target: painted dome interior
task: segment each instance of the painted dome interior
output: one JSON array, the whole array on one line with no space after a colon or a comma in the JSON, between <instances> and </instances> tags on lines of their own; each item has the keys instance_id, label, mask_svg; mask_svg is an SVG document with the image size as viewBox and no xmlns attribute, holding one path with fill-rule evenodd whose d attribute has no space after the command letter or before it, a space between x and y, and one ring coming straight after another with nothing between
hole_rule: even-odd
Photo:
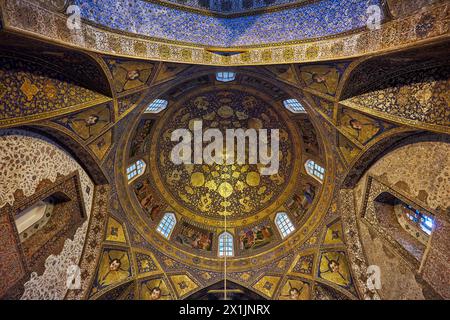
<instances>
[{"instance_id":1,"label":"painted dome interior","mask_svg":"<svg viewBox=\"0 0 450 320\"><path fill-rule=\"evenodd\" d=\"M203 77L203 84L183 89L183 83L160 96L169 99L169 107L163 116L154 121L146 118L155 116L145 114L130 137L130 161L142 159L149 164L149 170L129 185L132 203L137 207L141 218L152 231L157 229L157 224L166 212L173 212L180 227L173 231L170 243L181 249L211 258L220 255L218 248L220 235L224 230L236 236L236 244L240 249L235 252L234 257L251 256L282 242L283 238L274 222L277 212L290 212L294 218L291 222L299 227L306 222L315 196L320 194L320 183L313 178L301 174L304 159L310 156L318 157L321 153L321 141L306 114L299 115L308 129L306 146L302 138L299 119L283 105L289 94L275 85L271 89L277 94L273 97L261 91L261 84L255 83L259 79L245 73L237 73L236 78L231 84L218 82L215 78L216 73L212 70ZM229 129L265 129L270 131L278 128L279 163L276 174L261 175L261 164L251 164L248 158L242 163L220 164L178 164L171 161L171 154L177 142L171 141L171 134L178 128L188 128L193 132L194 121L202 120L202 130L215 129L224 133ZM223 141L223 157L225 163L231 155L228 145ZM228 268L241 268L245 262L237 261L235 265L231 264ZM245 144L246 157L251 157L249 152L252 141ZM146 140L139 149L134 142ZM197 238L203 238L206 244L198 245ZM220 264L209 262L211 267L220 268ZM177 95L173 99L173 92L178 90ZM187 82L198 82L198 78ZM237 148L233 153L233 158L237 153ZM269 144L273 137L268 136Z\"/></svg>"},{"instance_id":2,"label":"painted dome interior","mask_svg":"<svg viewBox=\"0 0 450 320\"><path fill-rule=\"evenodd\" d=\"M302 0L96 0L0 0L0 256L0 299L135 300L308 300L449 299L450 161L450 82L448 0ZM371 5L380 9L380 26L372 30L367 23ZM382 287L375 277L380 271Z\"/></svg>"}]
</instances>

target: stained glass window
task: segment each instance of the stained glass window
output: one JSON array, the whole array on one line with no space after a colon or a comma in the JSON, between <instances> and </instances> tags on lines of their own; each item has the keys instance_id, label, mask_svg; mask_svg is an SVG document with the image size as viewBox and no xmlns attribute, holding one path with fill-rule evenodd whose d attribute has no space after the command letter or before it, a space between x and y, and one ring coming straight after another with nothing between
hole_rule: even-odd
<instances>
[{"instance_id":1,"label":"stained glass window","mask_svg":"<svg viewBox=\"0 0 450 320\"><path fill-rule=\"evenodd\" d=\"M129 166L126 171L128 180L130 182L137 177L144 173L146 166L145 162L142 160L137 160L137 161Z\"/></svg>"},{"instance_id":2,"label":"stained glass window","mask_svg":"<svg viewBox=\"0 0 450 320\"><path fill-rule=\"evenodd\" d=\"M221 256L233 256L233 237L230 233L226 232L223 232L219 237L218 255Z\"/></svg>"},{"instance_id":3,"label":"stained glass window","mask_svg":"<svg viewBox=\"0 0 450 320\"><path fill-rule=\"evenodd\" d=\"M235 80L236 74L235 72L231 72L227 71L228 72L217 72L216 75L216 80L222 82L230 82L234 80Z\"/></svg>"},{"instance_id":4,"label":"stained glass window","mask_svg":"<svg viewBox=\"0 0 450 320\"><path fill-rule=\"evenodd\" d=\"M421 230L430 235L432 231L434 222L434 218L431 216L414 208L409 205L405 205L406 210L405 212L410 221L417 225L421 228Z\"/></svg>"},{"instance_id":5,"label":"stained glass window","mask_svg":"<svg viewBox=\"0 0 450 320\"><path fill-rule=\"evenodd\" d=\"M161 220L157 228L157 231L163 235L164 237L168 239L175 226L176 222L176 218L174 213L166 213L162 219Z\"/></svg>"},{"instance_id":6,"label":"stained glass window","mask_svg":"<svg viewBox=\"0 0 450 320\"><path fill-rule=\"evenodd\" d=\"M281 234L282 238L285 238L295 230L295 228L287 214L284 212L280 212L276 214L275 222Z\"/></svg>"},{"instance_id":7,"label":"stained glass window","mask_svg":"<svg viewBox=\"0 0 450 320\"><path fill-rule=\"evenodd\" d=\"M294 113L305 113L306 111L301 103L296 99L288 99L283 101L284 106L289 110Z\"/></svg>"},{"instance_id":8,"label":"stained glass window","mask_svg":"<svg viewBox=\"0 0 450 320\"><path fill-rule=\"evenodd\" d=\"M150 104L149 104L145 112L148 113L158 113L163 110L168 106L168 101L166 100L160 99L156 99Z\"/></svg>"},{"instance_id":9,"label":"stained glass window","mask_svg":"<svg viewBox=\"0 0 450 320\"><path fill-rule=\"evenodd\" d=\"M324 178L325 170L325 169L316 163L312 160L308 160L305 164L306 170L310 175L316 178L320 181L322 182Z\"/></svg>"}]
</instances>

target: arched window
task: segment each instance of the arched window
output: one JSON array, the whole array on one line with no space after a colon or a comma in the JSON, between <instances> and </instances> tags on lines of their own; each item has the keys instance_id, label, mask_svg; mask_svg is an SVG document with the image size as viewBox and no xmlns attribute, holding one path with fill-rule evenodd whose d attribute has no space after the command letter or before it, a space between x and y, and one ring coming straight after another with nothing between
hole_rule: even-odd
<instances>
[{"instance_id":1,"label":"arched window","mask_svg":"<svg viewBox=\"0 0 450 320\"><path fill-rule=\"evenodd\" d=\"M233 237L231 234L227 232L223 232L219 237L218 254L220 257L227 256L232 256L234 255L233 242Z\"/></svg>"},{"instance_id":2,"label":"arched window","mask_svg":"<svg viewBox=\"0 0 450 320\"><path fill-rule=\"evenodd\" d=\"M149 104L145 112L146 113L158 113L163 110L168 106L168 101L166 100L160 99L156 99L150 104Z\"/></svg>"},{"instance_id":3,"label":"arched window","mask_svg":"<svg viewBox=\"0 0 450 320\"><path fill-rule=\"evenodd\" d=\"M34 234L42 230L46 224L55 219L53 216L53 212L55 207L59 209L62 204L71 200L68 196L60 192L57 192L43 200L40 200L22 211L15 215L15 222L21 243L30 238ZM55 218L59 220L59 217Z\"/></svg>"},{"instance_id":4,"label":"arched window","mask_svg":"<svg viewBox=\"0 0 450 320\"><path fill-rule=\"evenodd\" d=\"M217 72L216 75L216 80L222 82L229 82L234 81L236 77L236 73L235 72L231 72L227 71L225 72Z\"/></svg>"},{"instance_id":5,"label":"arched window","mask_svg":"<svg viewBox=\"0 0 450 320\"><path fill-rule=\"evenodd\" d=\"M275 223L282 237L283 238L287 237L290 234L295 230L295 228L287 214L284 212L278 212L275 218Z\"/></svg>"},{"instance_id":6,"label":"arched window","mask_svg":"<svg viewBox=\"0 0 450 320\"><path fill-rule=\"evenodd\" d=\"M411 225L419 228L428 235L431 235L432 229L433 229L434 219L431 215L429 215L422 211L416 209L409 205L403 204L403 209L402 211L406 218L409 219Z\"/></svg>"},{"instance_id":7,"label":"arched window","mask_svg":"<svg viewBox=\"0 0 450 320\"><path fill-rule=\"evenodd\" d=\"M294 113L306 113L306 111L301 103L296 99L288 99L283 101L284 106L290 111Z\"/></svg>"},{"instance_id":8,"label":"arched window","mask_svg":"<svg viewBox=\"0 0 450 320\"><path fill-rule=\"evenodd\" d=\"M161 220L156 230L166 238L169 239L170 235L174 228L176 223L176 218L174 213L169 212L164 215L164 216Z\"/></svg>"},{"instance_id":9,"label":"arched window","mask_svg":"<svg viewBox=\"0 0 450 320\"><path fill-rule=\"evenodd\" d=\"M146 166L145 162L142 160L137 160L136 162L132 164L128 167L126 172L128 181L130 182L136 178L144 173Z\"/></svg>"},{"instance_id":10,"label":"arched window","mask_svg":"<svg viewBox=\"0 0 450 320\"><path fill-rule=\"evenodd\" d=\"M307 162L306 160L305 166L307 173L315 178L321 182L323 181L325 172L325 169L316 163L312 160L308 160Z\"/></svg>"},{"instance_id":11,"label":"arched window","mask_svg":"<svg viewBox=\"0 0 450 320\"><path fill-rule=\"evenodd\" d=\"M370 224L383 231L383 237L390 242L396 242L396 249L401 254L406 254L419 262L421 261L428 245L435 221L432 213L422 208L416 207L416 205L407 203L388 192L381 192L373 201L374 212L364 213L368 216L374 214L370 219Z\"/></svg>"}]
</instances>

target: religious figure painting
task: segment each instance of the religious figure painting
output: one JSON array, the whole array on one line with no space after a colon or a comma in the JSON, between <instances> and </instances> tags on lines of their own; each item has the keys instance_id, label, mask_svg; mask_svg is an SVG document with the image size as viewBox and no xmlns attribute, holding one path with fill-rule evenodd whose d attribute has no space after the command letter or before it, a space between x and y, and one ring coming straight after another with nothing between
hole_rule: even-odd
<instances>
[{"instance_id":1,"label":"religious figure painting","mask_svg":"<svg viewBox=\"0 0 450 320\"><path fill-rule=\"evenodd\" d=\"M115 90L119 93L128 90L140 87L146 84L152 72L153 68L153 64L148 62L139 61L135 61L116 59L106 59L107 64L111 72L114 79L114 84Z\"/></svg>"},{"instance_id":2,"label":"religious figure painting","mask_svg":"<svg viewBox=\"0 0 450 320\"><path fill-rule=\"evenodd\" d=\"M124 250L112 249L104 249L103 253L100 260L98 269L92 289L91 294L92 295L100 291L109 286L124 280L132 275L131 266L129 258L128 252Z\"/></svg>"},{"instance_id":3,"label":"religious figure painting","mask_svg":"<svg viewBox=\"0 0 450 320\"><path fill-rule=\"evenodd\" d=\"M298 122L298 127L302 136L305 150L305 152L310 154L312 155L319 156L320 154L320 149L316 131L312 123L309 119L305 118Z\"/></svg>"},{"instance_id":4,"label":"religious figure painting","mask_svg":"<svg viewBox=\"0 0 450 320\"><path fill-rule=\"evenodd\" d=\"M130 157L133 157L138 154L144 154L145 150L147 150L147 147L150 141L149 136L153 124L153 120L147 119L140 121L137 127L136 132L133 139L131 143L130 152Z\"/></svg>"},{"instance_id":5,"label":"religious figure painting","mask_svg":"<svg viewBox=\"0 0 450 320\"><path fill-rule=\"evenodd\" d=\"M281 300L310 300L310 287L309 283L296 278L291 278L293 279L288 279L282 287L279 294L278 299Z\"/></svg>"},{"instance_id":6,"label":"religious figure painting","mask_svg":"<svg viewBox=\"0 0 450 320\"><path fill-rule=\"evenodd\" d=\"M351 163L352 160L359 154L360 150L360 149L353 144L348 138L343 135L339 133L338 134L338 140L339 150L340 150L343 157L347 163Z\"/></svg>"},{"instance_id":7,"label":"religious figure painting","mask_svg":"<svg viewBox=\"0 0 450 320\"><path fill-rule=\"evenodd\" d=\"M301 81L305 87L333 96L337 93L336 92L340 78L340 69L332 66L324 65L312 65L310 66L306 66L300 67L300 75Z\"/></svg>"},{"instance_id":8,"label":"religious figure painting","mask_svg":"<svg viewBox=\"0 0 450 320\"><path fill-rule=\"evenodd\" d=\"M369 142L377 136L384 132L384 131L393 127L393 125L384 122L377 119L372 118L363 114L347 109L343 108L340 117L340 123L344 130L350 134L354 138L359 142L364 145Z\"/></svg>"},{"instance_id":9,"label":"religious figure painting","mask_svg":"<svg viewBox=\"0 0 450 320\"><path fill-rule=\"evenodd\" d=\"M310 206L313 202L316 195L316 186L309 182L307 182L300 192L296 192L292 197L287 203L287 208L297 219L301 219L304 215Z\"/></svg>"},{"instance_id":10,"label":"religious figure painting","mask_svg":"<svg viewBox=\"0 0 450 320\"><path fill-rule=\"evenodd\" d=\"M331 119L333 118L334 110L334 104L333 102L326 99L321 98L314 95L310 95L311 98L314 102L316 107L321 111L327 116Z\"/></svg>"},{"instance_id":11,"label":"religious figure painting","mask_svg":"<svg viewBox=\"0 0 450 320\"><path fill-rule=\"evenodd\" d=\"M103 104L78 113L71 114L65 117L56 120L57 123L61 124L70 129L74 132L84 140L86 140L92 137L99 135L111 121L111 113L110 109L109 104Z\"/></svg>"},{"instance_id":12,"label":"religious figure painting","mask_svg":"<svg viewBox=\"0 0 450 320\"><path fill-rule=\"evenodd\" d=\"M175 239L180 243L193 249L205 251L211 251L212 247L212 243L213 233L204 229L194 226L185 222L183 222L180 229L178 234L177 234Z\"/></svg>"},{"instance_id":13,"label":"religious figure painting","mask_svg":"<svg viewBox=\"0 0 450 320\"><path fill-rule=\"evenodd\" d=\"M139 286L139 294L140 300L171 300L173 299L166 283L161 277L156 279L152 279L146 280L141 282Z\"/></svg>"},{"instance_id":14,"label":"religious figure painting","mask_svg":"<svg viewBox=\"0 0 450 320\"><path fill-rule=\"evenodd\" d=\"M350 288L352 285L352 280L346 256L343 251L329 251L327 252L323 252L320 258L319 277L326 280L345 288Z\"/></svg>"},{"instance_id":15,"label":"religious figure painting","mask_svg":"<svg viewBox=\"0 0 450 320\"><path fill-rule=\"evenodd\" d=\"M252 227L247 227L242 229L239 233L239 246L240 250L246 250L257 249L265 246L271 242L274 235L273 230L271 225L267 221Z\"/></svg>"},{"instance_id":16,"label":"religious figure painting","mask_svg":"<svg viewBox=\"0 0 450 320\"><path fill-rule=\"evenodd\" d=\"M152 221L158 216L161 210L161 204L158 198L154 195L154 191L152 188L148 179L138 182L134 187L134 191L139 202L141 206L148 216Z\"/></svg>"}]
</instances>

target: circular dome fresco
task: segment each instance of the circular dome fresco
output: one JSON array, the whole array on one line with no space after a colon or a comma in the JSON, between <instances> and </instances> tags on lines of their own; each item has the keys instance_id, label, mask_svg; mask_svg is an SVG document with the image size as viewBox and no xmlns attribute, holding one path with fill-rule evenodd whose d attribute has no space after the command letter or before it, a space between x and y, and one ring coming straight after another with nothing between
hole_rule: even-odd
<instances>
[{"instance_id":1,"label":"circular dome fresco","mask_svg":"<svg viewBox=\"0 0 450 320\"><path fill-rule=\"evenodd\" d=\"M226 216L228 228L241 225L261 219L278 208L295 186L295 179L291 179L294 172L299 170L300 144L294 124L281 112L257 96L238 89L218 91L212 88L207 91L190 95L178 103L178 107L174 107L167 111L157 124L153 133L150 156L151 174L160 193L176 212L194 221L222 227ZM179 141L172 141L171 136L176 129L186 129L190 140L189 147L194 154L193 142L211 129L215 129L223 138L221 144L223 164L219 163L206 164L203 160L196 164L192 153L188 164L178 164L171 161L172 153ZM271 175L261 174L261 168L269 166L250 160L250 152L256 156L264 151L259 143L254 144L255 140L267 137L268 147L266 154L270 155L271 137L274 130L278 130L279 161L277 172ZM231 146L226 138L231 129L236 134L240 128L244 132L248 129L254 129L254 142L248 138L243 141L245 145L245 161L237 161L238 144ZM206 152L208 144L216 140L203 141L201 152ZM196 133L194 139L194 123L201 124L201 131Z\"/></svg>"},{"instance_id":2,"label":"circular dome fresco","mask_svg":"<svg viewBox=\"0 0 450 320\"><path fill-rule=\"evenodd\" d=\"M304 165L311 155L311 150L319 150L320 136L316 131L308 114L295 114L284 107L283 101L293 98L279 86L255 80L254 76L242 73L233 83L219 84L209 80L197 87L194 80L184 82L160 95L158 99L169 99L168 107L159 113L145 113L133 124L134 129L127 134L128 147L123 170L140 161L141 173L127 181L127 192L131 201L124 205L133 225L145 239L162 254L191 265L213 271L222 270L224 255L220 251L228 244L231 252L227 257L228 270L244 270L268 263L302 243L314 229L323 212L312 214L319 197L328 197L331 189L322 187L320 182L307 174ZM264 172L270 167L274 168L274 172ZM244 140L235 139L242 133ZM322 194L322 189L327 190L327 195Z\"/></svg>"}]
</instances>

